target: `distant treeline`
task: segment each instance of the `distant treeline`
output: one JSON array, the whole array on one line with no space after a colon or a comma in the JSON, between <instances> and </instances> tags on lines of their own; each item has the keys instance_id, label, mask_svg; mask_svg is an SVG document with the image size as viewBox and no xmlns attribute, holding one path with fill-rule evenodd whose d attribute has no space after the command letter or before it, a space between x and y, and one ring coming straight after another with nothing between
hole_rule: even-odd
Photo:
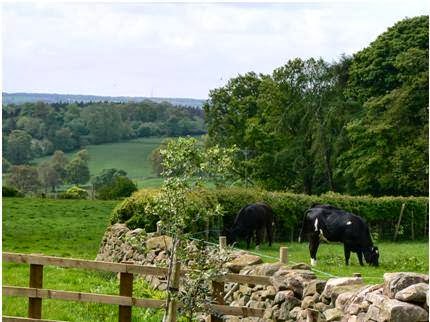
<instances>
[{"instance_id":1,"label":"distant treeline","mask_svg":"<svg viewBox=\"0 0 430 322\"><path fill-rule=\"evenodd\" d=\"M157 103L148 100L137 103L57 103L49 104L41 102L20 104L20 105L11 104L4 106L2 110L3 120L3 158L12 164L25 164L33 158L51 154L57 150L66 152L78 149L89 144L99 144L152 136L170 136L199 135L206 132L203 117L204 111L199 108L174 106L167 102Z\"/></svg>"},{"instance_id":2,"label":"distant treeline","mask_svg":"<svg viewBox=\"0 0 430 322\"><path fill-rule=\"evenodd\" d=\"M321 59L292 59L285 65L274 70L271 75L249 73L230 79L226 85L210 92L208 101L204 106L209 138L212 144L224 146L236 145L243 151L236 157L247 180L270 190L288 190L300 193L317 194L332 191L356 195L360 194L383 195L428 195L428 125L429 83L429 16L421 16L401 21L381 35L366 48L350 57L342 57L339 61L329 63Z\"/></svg>"},{"instance_id":3,"label":"distant treeline","mask_svg":"<svg viewBox=\"0 0 430 322\"><path fill-rule=\"evenodd\" d=\"M180 106L202 107L204 101L203 99L181 98L146 97L126 96L103 96L91 95L69 94L41 93L12 93L2 92L2 101L3 105L12 104L18 104L42 102L47 103L60 103L64 102L69 103L79 102L88 103L106 102L121 103L140 102L148 100L158 103L167 102L173 105Z\"/></svg>"}]
</instances>

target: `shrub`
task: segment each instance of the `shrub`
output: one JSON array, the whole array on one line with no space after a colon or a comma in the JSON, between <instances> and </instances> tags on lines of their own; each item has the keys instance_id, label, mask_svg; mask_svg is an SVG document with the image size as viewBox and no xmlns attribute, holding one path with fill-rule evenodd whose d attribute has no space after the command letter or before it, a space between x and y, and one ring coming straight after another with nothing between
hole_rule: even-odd
<instances>
[{"instance_id":1,"label":"shrub","mask_svg":"<svg viewBox=\"0 0 430 322\"><path fill-rule=\"evenodd\" d=\"M112 183L104 186L98 190L98 197L101 199L109 200L122 198L130 196L133 192L137 191L137 187L135 183L130 179L124 176L118 176L113 179Z\"/></svg>"},{"instance_id":2,"label":"shrub","mask_svg":"<svg viewBox=\"0 0 430 322\"><path fill-rule=\"evenodd\" d=\"M2 186L2 196L5 197L23 197L23 194L15 188L8 186Z\"/></svg>"},{"instance_id":3,"label":"shrub","mask_svg":"<svg viewBox=\"0 0 430 322\"><path fill-rule=\"evenodd\" d=\"M414 229L415 238L427 238L427 213L428 197L384 197L376 198L369 196L352 196L329 193L318 196L291 193L287 192L270 192L256 189L228 188L224 189L201 189L190 194L189 211L197 217L199 212L199 207L207 207L208 203L219 202L223 208L224 214L222 218L214 218L210 224L210 229L220 229L231 226L238 211L247 204L262 201L271 205L275 213L276 228L275 233L279 241L296 240L300 231L305 210L315 203L330 204L363 217L368 223L373 233L377 234L380 240L392 239L402 204L406 204L401 223L404 233L400 238L405 240L410 239L412 229ZM150 231L154 230L157 219L149 216L145 212L145 205L149 202L153 202L157 190L143 190L137 192L131 197L126 199L112 211L112 223L120 222L125 223L132 228L142 227ZM192 231L201 231L207 229L207 223L199 222L196 227L188 227Z\"/></svg>"},{"instance_id":4,"label":"shrub","mask_svg":"<svg viewBox=\"0 0 430 322\"><path fill-rule=\"evenodd\" d=\"M87 191L77 186L74 186L70 188L66 190L67 191L60 194L59 193L59 198L64 199L87 199L89 195Z\"/></svg>"}]
</instances>

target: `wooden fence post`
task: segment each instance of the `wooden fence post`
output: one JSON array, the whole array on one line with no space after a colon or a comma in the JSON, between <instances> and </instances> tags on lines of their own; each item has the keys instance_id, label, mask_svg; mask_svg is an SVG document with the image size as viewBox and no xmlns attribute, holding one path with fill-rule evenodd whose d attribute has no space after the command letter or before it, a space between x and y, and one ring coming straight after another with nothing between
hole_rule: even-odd
<instances>
[{"instance_id":1,"label":"wooden fence post","mask_svg":"<svg viewBox=\"0 0 430 322\"><path fill-rule=\"evenodd\" d=\"M120 290L119 295L121 296L125 296L132 297L133 289L133 273L121 272L120 275ZM132 306L128 306L120 305L119 308L119 322L131 322L132 308ZM125 264L130 264L134 262L132 262L122 262Z\"/></svg>"},{"instance_id":2,"label":"wooden fence post","mask_svg":"<svg viewBox=\"0 0 430 322\"><path fill-rule=\"evenodd\" d=\"M220 250L222 250L226 248L227 246L226 237L224 236L219 236L219 246Z\"/></svg>"},{"instance_id":3,"label":"wooden fence post","mask_svg":"<svg viewBox=\"0 0 430 322\"><path fill-rule=\"evenodd\" d=\"M174 261L171 280L171 289L175 291L176 293L179 289L179 285L180 275L181 264L180 262L176 260L176 256L174 256ZM172 299L169 304L168 308L167 309L167 317L166 322L175 322L176 320L177 308L177 303L175 299Z\"/></svg>"},{"instance_id":4,"label":"wooden fence post","mask_svg":"<svg viewBox=\"0 0 430 322\"><path fill-rule=\"evenodd\" d=\"M393 240L394 242L397 238L397 237L399 230L403 214L405 207L405 203L403 203L401 207L401 209L397 224L396 225L395 232Z\"/></svg>"},{"instance_id":5,"label":"wooden fence post","mask_svg":"<svg viewBox=\"0 0 430 322\"><path fill-rule=\"evenodd\" d=\"M220 305L224 305L224 282L222 282L212 281L212 296L215 301L216 304ZM222 318L215 314L211 314L210 319L211 322L223 322Z\"/></svg>"},{"instance_id":6,"label":"wooden fence post","mask_svg":"<svg viewBox=\"0 0 430 322\"><path fill-rule=\"evenodd\" d=\"M43 288L43 265L34 264L30 264L30 273L29 288ZM29 318L37 319L41 319L42 313L42 298L29 298L28 315Z\"/></svg>"},{"instance_id":7,"label":"wooden fence post","mask_svg":"<svg viewBox=\"0 0 430 322\"><path fill-rule=\"evenodd\" d=\"M280 247L280 263L284 264L288 264L288 247Z\"/></svg>"},{"instance_id":8,"label":"wooden fence post","mask_svg":"<svg viewBox=\"0 0 430 322\"><path fill-rule=\"evenodd\" d=\"M156 226L156 235L159 236L161 235L161 221L157 221Z\"/></svg>"}]
</instances>

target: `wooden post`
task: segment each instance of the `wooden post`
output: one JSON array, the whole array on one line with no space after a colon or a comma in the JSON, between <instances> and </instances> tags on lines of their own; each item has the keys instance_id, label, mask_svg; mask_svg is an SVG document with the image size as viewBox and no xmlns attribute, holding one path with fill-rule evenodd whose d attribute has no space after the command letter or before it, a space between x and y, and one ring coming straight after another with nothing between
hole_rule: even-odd
<instances>
[{"instance_id":1,"label":"wooden post","mask_svg":"<svg viewBox=\"0 0 430 322\"><path fill-rule=\"evenodd\" d=\"M405 206L405 203L403 203L401 207L401 209L397 224L395 230L395 232L393 240L395 241L397 237L400 226L400 225L402 218Z\"/></svg>"},{"instance_id":2,"label":"wooden post","mask_svg":"<svg viewBox=\"0 0 430 322\"><path fill-rule=\"evenodd\" d=\"M227 246L226 237L224 236L219 236L219 244L220 250L222 250L226 248Z\"/></svg>"},{"instance_id":3,"label":"wooden post","mask_svg":"<svg viewBox=\"0 0 430 322\"><path fill-rule=\"evenodd\" d=\"M119 295L121 296L125 296L132 297L133 289L133 274L131 273L121 272L120 275L120 290ZM120 305L119 308L119 322L131 322L132 311L132 307L128 306ZM130 264L134 262L132 262L122 262L125 264Z\"/></svg>"},{"instance_id":4,"label":"wooden post","mask_svg":"<svg viewBox=\"0 0 430 322\"><path fill-rule=\"evenodd\" d=\"M179 285L180 273L181 264L180 262L176 260L176 256L174 256L175 263L174 261L173 268L171 278L171 291L176 293L179 289ZM169 305L167 309L168 310L167 315L166 322L175 322L176 320L177 308L177 303L175 299L172 299L169 304Z\"/></svg>"},{"instance_id":5,"label":"wooden post","mask_svg":"<svg viewBox=\"0 0 430 322\"><path fill-rule=\"evenodd\" d=\"M288 264L288 247L280 247L280 263L284 264Z\"/></svg>"},{"instance_id":6,"label":"wooden post","mask_svg":"<svg viewBox=\"0 0 430 322\"><path fill-rule=\"evenodd\" d=\"M159 221L157 221L156 226L156 235L159 236L161 235L161 222Z\"/></svg>"},{"instance_id":7,"label":"wooden post","mask_svg":"<svg viewBox=\"0 0 430 322\"><path fill-rule=\"evenodd\" d=\"M43 265L34 264L30 264L30 273L29 288L43 288ZM41 319L42 313L42 298L29 298L28 315L29 318L37 319Z\"/></svg>"},{"instance_id":8,"label":"wooden post","mask_svg":"<svg viewBox=\"0 0 430 322\"><path fill-rule=\"evenodd\" d=\"M225 304L224 303L224 283L222 282L212 281L212 296L216 304L221 305ZM222 322L223 320L222 318L215 314L211 314L210 319L211 322Z\"/></svg>"},{"instance_id":9,"label":"wooden post","mask_svg":"<svg viewBox=\"0 0 430 322\"><path fill-rule=\"evenodd\" d=\"M206 221L205 226L206 227L205 234L205 240L208 241L209 239L209 234L210 222L209 217Z\"/></svg>"}]
</instances>

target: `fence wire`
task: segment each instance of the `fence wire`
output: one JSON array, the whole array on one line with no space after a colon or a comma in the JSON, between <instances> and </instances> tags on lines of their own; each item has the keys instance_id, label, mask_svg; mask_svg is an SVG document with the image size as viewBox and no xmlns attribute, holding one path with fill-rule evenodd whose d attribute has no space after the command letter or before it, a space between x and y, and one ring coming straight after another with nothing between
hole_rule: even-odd
<instances>
[{"instance_id":1,"label":"fence wire","mask_svg":"<svg viewBox=\"0 0 430 322\"><path fill-rule=\"evenodd\" d=\"M244 250L236 247L232 247L233 250L241 251L244 252L277 261L280 259L276 257L247 250ZM319 270L311 266L311 270L318 273L332 278L336 278L341 277L324 271ZM202 242L212 246L219 247L219 244L217 243L212 242L196 238L190 237L189 239L196 241ZM193 236L199 234L210 232L218 232L221 230L207 230L203 231L200 231L193 234ZM370 276L361 276L364 278L371 280L380 280L381 278L382 277ZM293 264L300 264L297 262L293 261L289 259L289 262Z\"/></svg>"}]
</instances>

